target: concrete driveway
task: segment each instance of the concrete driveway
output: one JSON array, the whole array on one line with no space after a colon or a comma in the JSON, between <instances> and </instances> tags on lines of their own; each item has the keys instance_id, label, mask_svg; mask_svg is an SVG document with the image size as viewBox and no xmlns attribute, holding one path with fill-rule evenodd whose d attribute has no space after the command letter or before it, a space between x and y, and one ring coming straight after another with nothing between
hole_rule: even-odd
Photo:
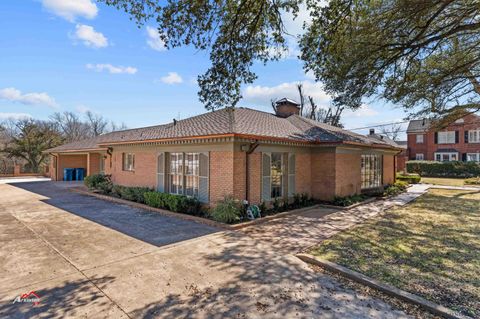
<instances>
[{"instance_id":1,"label":"concrete driveway","mask_svg":"<svg viewBox=\"0 0 480 319\"><path fill-rule=\"evenodd\" d=\"M256 227L255 231L221 232L209 226L163 216L73 193L52 183L39 182L0 186L0 317L19 318L41 317L150 318L222 318L226 317L245 318L406 318L405 314L374 298L362 295L345 287L327 275L316 273L296 258L270 242L275 228L268 224ZM302 218L314 218L315 223L302 224L305 232L312 235L316 223L322 223L322 219L328 212L318 210L305 213ZM16 296L35 290L42 301L37 306L27 303L12 303ZM292 241L288 247L301 246L302 242ZM267 234L262 239L262 226ZM289 242L288 236L283 234L285 242Z\"/></svg>"}]
</instances>

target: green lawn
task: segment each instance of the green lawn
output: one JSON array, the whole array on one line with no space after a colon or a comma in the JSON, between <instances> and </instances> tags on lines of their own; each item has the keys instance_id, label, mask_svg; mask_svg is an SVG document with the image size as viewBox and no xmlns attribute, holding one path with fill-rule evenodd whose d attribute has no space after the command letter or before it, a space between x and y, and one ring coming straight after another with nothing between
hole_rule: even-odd
<instances>
[{"instance_id":1,"label":"green lawn","mask_svg":"<svg viewBox=\"0 0 480 319\"><path fill-rule=\"evenodd\" d=\"M421 179L421 183L431 184L436 185L455 186L464 186L464 179L462 178L442 178L426 177L422 177Z\"/></svg>"},{"instance_id":2,"label":"green lawn","mask_svg":"<svg viewBox=\"0 0 480 319\"><path fill-rule=\"evenodd\" d=\"M412 203L403 207L390 210L380 217L371 220L357 227L338 234L312 250L312 254L337 263L381 281L422 296L432 301L476 318L480 316L480 191L468 191L433 189Z\"/></svg>"}]
</instances>

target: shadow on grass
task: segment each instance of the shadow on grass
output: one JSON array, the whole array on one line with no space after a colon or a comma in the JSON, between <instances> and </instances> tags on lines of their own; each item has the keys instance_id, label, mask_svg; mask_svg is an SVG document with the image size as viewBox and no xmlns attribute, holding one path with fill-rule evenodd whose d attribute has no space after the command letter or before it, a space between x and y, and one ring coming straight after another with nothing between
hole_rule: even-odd
<instances>
[{"instance_id":1,"label":"shadow on grass","mask_svg":"<svg viewBox=\"0 0 480 319\"><path fill-rule=\"evenodd\" d=\"M480 271L480 202L479 192L434 190L419 199L414 203L403 208L390 211L381 217L367 222L366 224L336 236L315 249L313 253L363 273L374 278L387 282L463 313L475 317L480 317L480 281L477 276Z\"/></svg>"}]
</instances>

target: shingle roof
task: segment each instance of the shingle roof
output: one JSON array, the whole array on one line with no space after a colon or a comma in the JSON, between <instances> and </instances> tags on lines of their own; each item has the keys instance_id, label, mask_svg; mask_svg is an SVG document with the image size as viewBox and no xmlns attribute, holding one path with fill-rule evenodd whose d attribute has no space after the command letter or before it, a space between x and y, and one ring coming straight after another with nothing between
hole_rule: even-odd
<instances>
[{"instance_id":1,"label":"shingle roof","mask_svg":"<svg viewBox=\"0 0 480 319\"><path fill-rule=\"evenodd\" d=\"M407 133L424 132L429 129L430 124L430 120L426 119L421 119L423 120L411 120L407 128Z\"/></svg>"},{"instance_id":2,"label":"shingle roof","mask_svg":"<svg viewBox=\"0 0 480 319\"><path fill-rule=\"evenodd\" d=\"M107 146L111 143L131 142L166 139L228 134L237 134L270 138L279 138L305 142L355 142L369 145L378 144L389 147L388 143L349 131L295 115L285 118L278 117L273 114L247 108L230 108L207 113L166 124L114 132L102 135L91 139L67 144L48 150L50 152L58 152L73 150L90 149Z\"/></svg>"}]
</instances>

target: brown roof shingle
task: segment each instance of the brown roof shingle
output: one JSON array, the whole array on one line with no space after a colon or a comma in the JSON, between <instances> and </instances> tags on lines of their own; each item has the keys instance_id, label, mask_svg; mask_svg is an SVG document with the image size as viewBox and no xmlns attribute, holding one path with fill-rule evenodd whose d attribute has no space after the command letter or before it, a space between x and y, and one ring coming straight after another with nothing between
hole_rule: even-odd
<instances>
[{"instance_id":1,"label":"brown roof shingle","mask_svg":"<svg viewBox=\"0 0 480 319\"><path fill-rule=\"evenodd\" d=\"M60 152L72 150L91 149L123 142L139 142L151 140L155 140L229 134L237 134L273 138L280 138L308 142L330 142L334 143L347 141L360 143L369 145L378 144L389 146L387 143L359 134L295 115L285 118L278 117L273 114L247 108L236 108L232 109L223 109L199 115L167 124L133 129L109 133L87 140L67 144L48 150L48 152Z\"/></svg>"}]
</instances>

